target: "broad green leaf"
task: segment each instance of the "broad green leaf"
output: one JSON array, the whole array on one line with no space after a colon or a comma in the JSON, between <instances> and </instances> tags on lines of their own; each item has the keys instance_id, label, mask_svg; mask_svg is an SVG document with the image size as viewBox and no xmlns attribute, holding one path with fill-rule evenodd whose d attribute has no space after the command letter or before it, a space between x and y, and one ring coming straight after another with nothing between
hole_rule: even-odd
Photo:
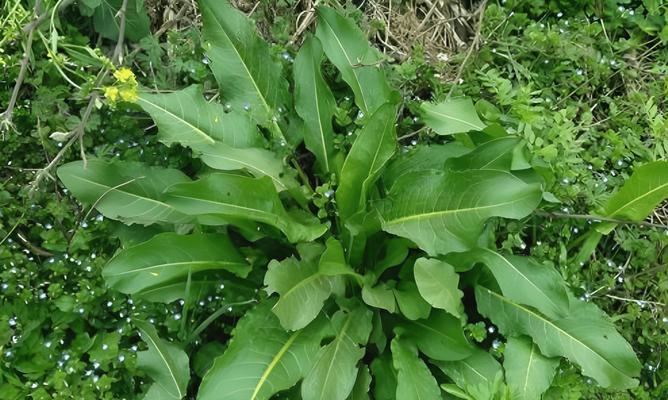
<instances>
[{"instance_id":1,"label":"broad green leaf","mask_svg":"<svg viewBox=\"0 0 668 400\"><path fill-rule=\"evenodd\" d=\"M195 149L202 145L211 145L217 142L221 142L229 146L239 148L262 146L263 140L256 126L247 115L240 112L234 112L226 113L224 107L218 103L205 101L201 86L193 85L176 92L152 94L146 91L141 92L137 102L152 118L158 126L160 141L169 146L176 143Z\"/></svg>"},{"instance_id":2,"label":"broad green leaf","mask_svg":"<svg viewBox=\"0 0 668 400\"><path fill-rule=\"evenodd\" d=\"M304 142L307 149L314 154L321 171L325 173L332 171L331 159L333 151L334 132L332 125L332 119L336 111L336 102L332 93L322 75L321 68L323 57L322 47L318 39L308 35L294 61L295 101L295 108L297 113L304 121L306 128L304 135Z\"/></svg>"},{"instance_id":3,"label":"broad green leaf","mask_svg":"<svg viewBox=\"0 0 668 400\"><path fill-rule=\"evenodd\" d=\"M518 219L529 215L541 201L541 190L538 184L527 184L507 172L491 170L472 170L460 172L449 171L445 173L425 172L404 175L393 187L388 196L377 204L383 228L387 232L410 239L430 255L444 254L455 251L465 251L474 247L487 219L493 216Z\"/></svg>"},{"instance_id":4,"label":"broad green leaf","mask_svg":"<svg viewBox=\"0 0 668 400\"><path fill-rule=\"evenodd\" d=\"M371 367L374 383L374 388L373 395L376 400L396 400L397 372L394 368L389 352L387 352L375 358L371 363Z\"/></svg>"},{"instance_id":5,"label":"broad green leaf","mask_svg":"<svg viewBox=\"0 0 668 400\"><path fill-rule=\"evenodd\" d=\"M394 368L398 371L396 398L404 400L441 400L441 394L436 380L429 370L425 363L418 357L418 353L414 344L400 339L399 337L395 337L391 342L391 346Z\"/></svg>"},{"instance_id":6,"label":"broad green leaf","mask_svg":"<svg viewBox=\"0 0 668 400\"><path fill-rule=\"evenodd\" d=\"M402 337L412 340L417 346L419 350L430 358L435 360L452 361L464 359L471 355L472 351L472 347L466 339L459 319L452 316L443 311L433 309L428 319L420 319L412 321L402 321L400 325L406 328L404 333L402 333Z\"/></svg>"},{"instance_id":7,"label":"broad green leaf","mask_svg":"<svg viewBox=\"0 0 668 400\"><path fill-rule=\"evenodd\" d=\"M199 146L197 150L201 153L202 160L210 167L221 170L246 170L256 177L268 176L272 180L274 185L278 191L295 189L291 193L298 191L299 184L292 175L287 171L291 170L285 166L280 158L274 153L268 150L259 148L235 148L220 142L214 144Z\"/></svg>"},{"instance_id":8,"label":"broad green leaf","mask_svg":"<svg viewBox=\"0 0 668 400\"><path fill-rule=\"evenodd\" d=\"M233 331L233 336L225 353L216 360L203 379L199 389L198 400L267 400L280 391L291 388L311 370L316 354L319 350L323 332L321 324L315 323L305 329L294 332L286 332L282 327L277 317L271 312L272 302L268 301L260 304L241 319Z\"/></svg>"},{"instance_id":9,"label":"broad green leaf","mask_svg":"<svg viewBox=\"0 0 668 400\"><path fill-rule=\"evenodd\" d=\"M297 330L303 328L316 318L322 308L325 301L342 282L340 277L324 275L320 272L316 261L306 259L298 260L293 256L282 261L272 260L269 264L264 280L268 294L279 293L279 298L272 310L278 317L283 327L287 330Z\"/></svg>"},{"instance_id":10,"label":"broad green leaf","mask_svg":"<svg viewBox=\"0 0 668 400\"><path fill-rule=\"evenodd\" d=\"M227 0L200 0L199 4L203 22L204 49L210 61L211 68L221 90L221 97L231 106L232 110L242 112L246 109L262 125L276 127L275 117L280 110L288 108L290 102L287 80L283 78L281 65L272 59L269 47L258 35L252 22L243 14L230 5Z\"/></svg>"},{"instance_id":11,"label":"broad green leaf","mask_svg":"<svg viewBox=\"0 0 668 400\"><path fill-rule=\"evenodd\" d=\"M382 57L378 51L370 46L369 42L353 21L343 16L333 9L321 6L316 9L318 23L316 32L316 36L320 41L324 51L328 58L339 70L343 79L351 88L355 96L355 103L364 114L372 114L383 104L390 100L392 93L383 71L377 65L382 61Z\"/></svg>"},{"instance_id":12,"label":"broad green leaf","mask_svg":"<svg viewBox=\"0 0 668 400\"><path fill-rule=\"evenodd\" d=\"M372 313L362 305L348 312L339 311L331 318L336 334L333 340L321 349L318 353L313 367L302 383L301 392L303 400L345 400L350 394L354 386L358 372L357 362L363 357L365 350L358 345L364 345L367 341L372 328Z\"/></svg>"},{"instance_id":13,"label":"broad green leaf","mask_svg":"<svg viewBox=\"0 0 668 400\"><path fill-rule=\"evenodd\" d=\"M234 224L234 219L261 222L275 227L281 230L291 242L312 241L325 233L326 227L317 223L309 224L303 224L285 210L269 177L253 178L225 173L214 173L194 182L176 185L169 189L165 196L170 206L190 215L216 215L230 219Z\"/></svg>"},{"instance_id":14,"label":"broad green leaf","mask_svg":"<svg viewBox=\"0 0 668 400\"><path fill-rule=\"evenodd\" d=\"M469 153L455 158L448 159L445 164L446 168L461 171L471 169L495 169L508 171L512 169L513 157L516 149L521 142L520 138L512 136L506 136L485 142L477 147Z\"/></svg>"},{"instance_id":15,"label":"broad green leaf","mask_svg":"<svg viewBox=\"0 0 668 400\"><path fill-rule=\"evenodd\" d=\"M331 236L326 242L326 247L320 258L318 266L319 272L324 275L332 276L341 275L347 275L355 277L359 281L363 278L353 270L346 262L344 250L340 242Z\"/></svg>"},{"instance_id":16,"label":"broad green leaf","mask_svg":"<svg viewBox=\"0 0 668 400\"><path fill-rule=\"evenodd\" d=\"M346 219L361 210L365 209L367 194L373 184L377 179L384 166L395 152L397 139L395 130L396 106L389 104L385 104L372 114L369 120L360 131L353 145L344 162L341 172L336 197L339 212L342 218Z\"/></svg>"},{"instance_id":17,"label":"broad green leaf","mask_svg":"<svg viewBox=\"0 0 668 400\"><path fill-rule=\"evenodd\" d=\"M118 40L120 24L119 12L123 4L123 0L104 0L95 9L93 16L93 23L96 31L103 37L114 41ZM150 34L150 19L143 5L143 0L128 0L126 9L125 22L125 37L129 40L136 42Z\"/></svg>"},{"instance_id":18,"label":"broad green leaf","mask_svg":"<svg viewBox=\"0 0 668 400\"><path fill-rule=\"evenodd\" d=\"M512 400L529 400L540 399L542 395L550 386L559 363L559 358L548 358L542 355L539 349L532 341L525 337L509 337L504 352L504 368L506 375L506 380L511 391Z\"/></svg>"},{"instance_id":19,"label":"broad green leaf","mask_svg":"<svg viewBox=\"0 0 668 400\"><path fill-rule=\"evenodd\" d=\"M530 258L504 254L485 248L478 248L466 253L454 254L449 257L452 262L458 261L465 262L475 261L484 263L493 275L505 297L517 302L534 307L551 318L559 318L565 316L569 311L569 300L565 282L560 274L554 268L536 262Z\"/></svg>"},{"instance_id":20,"label":"broad green leaf","mask_svg":"<svg viewBox=\"0 0 668 400\"><path fill-rule=\"evenodd\" d=\"M501 366L491 354L478 348L473 348L473 353L468 357L462 360L454 361L433 361L431 362L444 372L456 385L462 389L475 400L488 400L493 399L498 390L502 380L503 372Z\"/></svg>"},{"instance_id":21,"label":"broad green leaf","mask_svg":"<svg viewBox=\"0 0 668 400\"><path fill-rule=\"evenodd\" d=\"M377 277L381 276L387 269L400 265L408 256L410 248L414 246L411 241L401 238L389 238L382 242L381 245L382 254L370 254L371 259L368 262L373 264L373 274Z\"/></svg>"},{"instance_id":22,"label":"broad green leaf","mask_svg":"<svg viewBox=\"0 0 668 400\"><path fill-rule=\"evenodd\" d=\"M610 198L604 206L601 215L612 218L640 221L644 219L663 201L668 197L668 161L655 161L635 168L633 174L624 184L621 189ZM617 225L613 223L604 223L596 227L598 231L605 234L609 233Z\"/></svg>"},{"instance_id":23,"label":"broad green leaf","mask_svg":"<svg viewBox=\"0 0 668 400\"><path fill-rule=\"evenodd\" d=\"M382 282L375 286L373 286L373 279L371 279L367 276L365 279L365 284L363 285L361 294L364 302L370 306L387 310L391 313L395 312L397 307L395 299L395 295L393 289L384 282Z\"/></svg>"},{"instance_id":24,"label":"broad green leaf","mask_svg":"<svg viewBox=\"0 0 668 400\"><path fill-rule=\"evenodd\" d=\"M372 378L369 369L365 364L359 370L357 378L351 394L348 398L348 400L367 400L370 398L369 395L370 386Z\"/></svg>"},{"instance_id":25,"label":"broad green leaf","mask_svg":"<svg viewBox=\"0 0 668 400\"><path fill-rule=\"evenodd\" d=\"M451 265L443 261L435 259L420 258L415 262L414 271L415 280L418 289L421 295L431 306L445 310L456 317L460 317L463 313L463 305L461 301L463 294L458 288L459 280L459 276Z\"/></svg>"},{"instance_id":26,"label":"broad green leaf","mask_svg":"<svg viewBox=\"0 0 668 400\"><path fill-rule=\"evenodd\" d=\"M472 130L479 131L483 130L486 126L479 118L471 99L467 97L462 97L444 101L436 104L426 102L421 105L422 116L425 124L435 131L438 135L450 135L460 133L468 132Z\"/></svg>"},{"instance_id":27,"label":"broad green leaf","mask_svg":"<svg viewBox=\"0 0 668 400\"><path fill-rule=\"evenodd\" d=\"M422 297L419 292L415 283L411 281L405 280L400 282L393 291L398 305L401 312L405 317L411 320L423 319L428 317L432 308Z\"/></svg>"},{"instance_id":28,"label":"broad green leaf","mask_svg":"<svg viewBox=\"0 0 668 400\"><path fill-rule=\"evenodd\" d=\"M504 335L529 335L540 349L541 353L548 357L564 356L581 368L583 374L593 378L600 386L621 389L637 386L637 380L633 378L640 372L640 365L631 347L595 306L574 299L571 304L572 315L565 318L552 320L544 316L537 311L513 301L481 286L476 286L476 297L478 310L493 321Z\"/></svg>"},{"instance_id":29,"label":"broad green leaf","mask_svg":"<svg viewBox=\"0 0 668 400\"><path fill-rule=\"evenodd\" d=\"M385 186L390 189L396 181L404 175L408 173L432 170L439 171L443 171L446 161L451 158L463 156L472 150L457 142L443 144L421 145L395 156L388 164L382 175L382 179Z\"/></svg>"},{"instance_id":30,"label":"broad green leaf","mask_svg":"<svg viewBox=\"0 0 668 400\"><path fill-rule=\"evenodd\" d=\"M159 385L157 383L153 383L148 390L142 400L162 400L177 399Z\"/></svg>"},{"instance_id":31,"label":"broad green leaf","mask_svg":"<svg viewBox=\"0 0 668 400\"><path fill-rule=\"evenodd\" d=\"M191 221L191 218L177 211L170 205L163 201L163 192L173 185L190 181L187 176L177 170L149 166L136 162L107 162L100 159L89 159L85 168L83 161L73 161L58 168L58 175L63 183L77 199L86 204L93 206L107 218L116 219L128 223L150 224L156 222L184 223Z\"/></svg>"},{"instance_id":32,"label":"broad green leaf","mask_svg":"<svg viewBox=\"0 0 668 400\"><path fill-rule=\"evenodd\" d=\"M147 289L153 289L179 281L185 281L189 273L195 274L202 271L213 270L223 270L231 272L241 277L245 277L250 271L250 266L237 251L226 235L218 234L203 234L181 235L174 233L165 233L156 236L147 241L121 251L104 267L103 274L107 285L123 293L131 294L140 293Z\"/></svg>"},{"instance_id":33,"label":"broad green leaf","mask_svg":"<svg viewBox=\"0 0 668 400\"><path fill-rule=\"evenodd\" d=\"M175 344L160 339L154 327L145 321L135 320L134 323L141 332L141 337L147 344L149 350L137 353L137 367L148 375L162 390L163 394L168 394L170 399L182 399L186 394L188 383L190 379L190 373L188 357L184 351Z\"/></svg>"}]
</instances>

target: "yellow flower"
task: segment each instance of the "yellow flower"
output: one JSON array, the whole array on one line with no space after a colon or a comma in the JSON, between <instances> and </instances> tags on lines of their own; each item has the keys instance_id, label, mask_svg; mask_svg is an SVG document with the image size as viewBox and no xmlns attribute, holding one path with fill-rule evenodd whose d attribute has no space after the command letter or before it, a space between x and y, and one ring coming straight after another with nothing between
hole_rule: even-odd
<instances>
[{"instance_id":1,"label":"yellow flower","mask_svg":"<svg viewBox=\"0 0 668 400\"><path fill-rule=\"evenodd\" d=\"M136 82L134 73L128 68L126 67L122 67L114 72L114 77L119 81L125 83L127 82L134 83Z\"/></svg>"},{"instance_id":2,"label":"yellow flower","mask_svg":"<svg viewBox=\"0 0 668 400\"><path fill-rule=\"evenodd\" d=\"M119 96L119 92L118 88L112 86L110 87L105 87L104 89L104 93L105 97L111 101L113 103L117 101Z\"/></svg>"},{"instance_id":3,"label":"yellow flower","mask_svg":"<svg viewBox=\"0 0 668 400\"><path fill-rule=\"evenodd\" d=\"M124 101L131 102L136 102L138 99L138 94L136 88L122 88L120 91L120 96Z\"/></svg>"}]
</instances>

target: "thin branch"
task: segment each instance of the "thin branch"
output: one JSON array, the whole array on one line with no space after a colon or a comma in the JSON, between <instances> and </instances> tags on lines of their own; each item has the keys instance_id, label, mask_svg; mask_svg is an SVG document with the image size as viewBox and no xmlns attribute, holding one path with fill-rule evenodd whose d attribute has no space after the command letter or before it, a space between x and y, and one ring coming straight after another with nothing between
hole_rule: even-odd
<instances>
[{"instance_id":1,"label":"thin branch","mask_svg":"<svg viewBox=\"0 0 668 400\"><path fill-rule=\"evenodd\" d=\"M628 302L632 302L642 304L642 303L647 304L658 306L665 306L665 303L657 302L646 300L640 300L622 297L617 296L609 294L606 294L605 296L612 299Z\"/></svg>"},{"instance_id":2,"label":"thin branch","mask_svg":"<svg viewBox=\"0 0 668 400\"><path fill-rule=\"evenodd\" d=\"M119 30L119 34L115 49L112 58L112 62L117 65L121 64L122 60L122 53L125 34L126 22L126 12L127 8L128 0L124 0L118 13L120 17Z\"/></svg>"},{"instance_id":3,"label":"thin branch","mask_svg":"<svg viewBox=\"0 0 668 400\"><path fill-rule=\"evenodd\" d=\"M481 37L481 33L483 22L483 17L485 12L486 4L486 0L480 4L480 5L477 11L479 14L475 35L473 40L459 68L453 84L450 89L446 97L448 100L451 96L462 75L468 61L479 42Z\"/></svg>"},{"instance_id":4,"label":"thin branch","mask_svg":"<svg viewBox=\"0 0 668 400\"><path fill-rule=\"evenodd\" d=\"M537 210L533 213L537 215L552 218L558 218L575 219L588 220L596 222L608 222L626 225L636 225L661 229L668 229L667 225L658 224L645 221L636 221L619 219L601 216L581 214L572 214L556 212L550 212L542 210Z\"/></svg>"},{"instance_id":5,"label":"thin branch","mask_svg":"<svg viewBox=\"0 0 668 400\"><path fill-rule=\"evenodd\" d=\"M170 20L165 22L153 35L154 38L157 39L161 37L165 33L183 17L188 9L189 9L190 5L184 4L177 13L174 18ZM141 47L135 47L128 55L126 58L131 58L135 56L140 50L141 52Z\"/></svg>"},{"instance_id":6,"label":"thin branch","mask_svg":"<svg viewBox=\"0 0 668 400\"><path fill-rule=\"evenodd\" d=\"M32 24L30 29L27 32L27 40L25 46L23 59L21 60L19 72L6 110L1 115L0 113L1 124L6 127L11 127L14 108L16 104L21 86L22 86L30 60L34 31L39 24ZM36 21L40 18L36 15L40 14L42 0L36 0L34 10L35 17L32 22Z\"/></svg>"},{"instance_id":7,"label":"thin branch","mask_svg":"<svg viewBox=\"0 0 668 400\"><path fill-rule=\"evenodd\" d=\"M45 11L45 12L39 15L36 19L25 25L22 29L25 34L35 29L50 17L52 13L52 11ZM71 4L74 3L74 0L63 0L60 4L57 11L61 11L65 9Z\"/></svg>"},{"instance_id":8,"label":"thin branch","mask_svg":"<svg viewBox=\"0 0 668 400\"><path fill-rule=\"evenodd\" d=\"M50 172L59 162L67 151L77 140L81 140L85 131L85 127L91 114L97 99L97 93L92 93L89 99L89 102L79 123L73 132L75 133L66 143L49 163L46 167L42 168L36 175L31 185L30 191L33 192L38 188L40 183L46 176L50 176Z\"/></svg>"}]
</instances>

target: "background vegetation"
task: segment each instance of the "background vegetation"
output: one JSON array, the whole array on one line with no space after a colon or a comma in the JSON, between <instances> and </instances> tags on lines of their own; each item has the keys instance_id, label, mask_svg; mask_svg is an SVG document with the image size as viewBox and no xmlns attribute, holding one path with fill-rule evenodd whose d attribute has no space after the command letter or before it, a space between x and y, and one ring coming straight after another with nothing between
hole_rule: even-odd
<instances>
[{"instance_id":1,"label":"background vegetation","mask_svg":"<svg viewBox=\"0 0 668 400\"><path fill-rule=\"evenodd\" d=\"M515 1L507 0L438 10L453 21L445 30L424 3L374 2L340 4L392 60L387 69L394 86L410 97L406 116L397 129L405 148L434 139L417 116L417 101L463 95L487 101L478 103L480 114L497 119L510 131L524 137L553 173L548 189L561 201L559 212L535 216L530 227L508 222L501 226L504 248L553 262L578 295L601 306L613 319L644 365L639 388L611 394L594 386L564 362L549 398L655 399L668 397L668 372L663 361L668 343L668 276L666 272L667 229L627 224L599 243L589 258L579 257L590 220L571 217L596 209L629 176L632 166L664 158L668 149L668 131L664 117L667 80L668 5L661 1ZM51 164L80 158L80 140L72 141L69 150L60 152L71 140L56 134L77 131L86 153L187 169L191 157L187 149L158 144L151 120L137 107L96 96L115 80L105 72L110 62L129 66L142 86L170 90L195 83L215 87L201 43L199 13L191 2L128 1L127 14L129 28L121 53L117 53L118 29L114 21L123 1L42 1L36 6L48 19L31 31L36 2L13 0L0 5L0 108L8 107L23 65L27 69L13 109L3 115L0 154L0 341L0 393L7 398L63 399L70 398L136 398L151 385L136 367L136 352L145 348L128 317L146 319L160 327L162 337L180 339L183 316L197 324L238 295L235 289L225 288L186 312L178 301L168 305L134 301L105 287L100 270L119 244L142 240L119 225L81 207L53 177ZM239 7L251 15L279 58L290 68L297 43L309 22L307 1L239 2ZM494 328L481 322L466 327L471 338L503 353L504 345ZM227 335L245 308L233 308L203 332L201 337ZM207 368L207 354L219 354L220 348L206 348L194 360L195 373ZM668 225L667 210L660 207L648 221L656 225ZM341 104L339 119L351 118L352 102ZM56 6L65 11L50 13Z\"/></svg>"}]
</instances>

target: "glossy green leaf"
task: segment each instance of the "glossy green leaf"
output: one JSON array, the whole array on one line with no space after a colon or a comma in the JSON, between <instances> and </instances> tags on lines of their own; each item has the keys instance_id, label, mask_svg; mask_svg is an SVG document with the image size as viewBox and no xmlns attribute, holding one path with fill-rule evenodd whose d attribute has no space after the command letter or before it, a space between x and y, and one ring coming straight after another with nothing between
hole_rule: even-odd
<instances>
[{"instance_id":1,"label":"glossy green leaf","mask_svg":"<svg viewBox=\"0 0 668 400\"><path fill-rule=\"evenodd\" d=\"M366 400L370 399L369 394L370 386L372 379L369 369L366 365L363 365L359 370L357 378L351 394L348 398L348 400Z\"/></svg>"},{"instance_id":2,"label":"glossy green leaf","mask_svg":"<svg viewBox=\"0 0 668 400\"><path fill-rule=\"evenodd\" d=\"M476 298L479 311L493 321L504 335L529 335L540 349L541 353L548 357L564 356L581 368L584 375L592 377L600 386L621 389L636 386L638 381L634 378L640 372L640 365L631 347L594 305L576 300L571 301L571 315L562 319L551 320L533 309L515 302L481 286L476 286Z\"/></svg>"},{"instance_id":3,"label":"glossy green leaf","mask_svg":"<svg viewBox=\"0 0 668 400\"><path fill-rule=\"evenodd\" d=\"M350 86L355 96L355 103L364 114L372 114L383 104L390 100L392 93L384 73L377 64L382 61L382 57L378 51L370 46L369 42L353 21L343 16L333 9L321 6L316 9L318 23L316 34L322 45L324 51L330 61L336 66L345 82Z\"/></svg>"},{"instance_id":4,"label":"glossy green leaf","mask_svg":"<svg viewBox=\"0 0 668 400\"><path fill-rule=\"evenodd\" d=\"M160 141L169 146L176 143L195 149L203 145L211 145L217 142L221 142L229 146L239 148L262 146L263 139L257 128L248 115L240 112L226 113L224 107L218 103L205 101L201 86L193 85L176 92L166 93L151 93L147 91L141 92L137 102L152 118L158 126Z\"/></svg>"},{"instance_id":5,"label":"glossy green leaf","mask_svg":"<svg viewBox=\"0 0 668 400\"><path fill-rule=\"evenodd\" d=\"M459 276L451 265L445 262L436 259L420 258L415 262L414 271L415 280L418 289L421 295L431 306L445 310L456 317L460 317L463 313L463 305L461 301L463 294L458 288L459 280Z\"/></svg>"},{"instance_id":6,"label":"glossy green leaf","mask_svg":"<svg viewBox=\"0 0 668 400\"><path fill-rule=\"evenodd\" d=\"M612 218L625 219L637 221L643 221L663 201L668 197L668 161L655 161L635 168L633 174L624 184L621 189L610 198L603 207L601 215ZM598 231L605 234L609 233L617 225L613 223L604 223L597 226Z\"/></svg>"},{"instance_id":7,"label":"glossy green leaf","mask_svg":"<svg viewBox=\"0 0 668 400\"><path fill-rule=\"evenodd\" d=\"M508 172L489 170L470 170L472 171L438 173L428 172L408 174L395 184L388 196L377 204L384 231L412 240L422 249L431 255L444 254L455 251L465 251L474 247L487 219L494 216L519 219L529 215L541 201L541 190L538 185L525 183Z\"/></svg>"},{"instance_id":8,"label":"glossy green leaf","mask_svg":"<svg viewBox=\"0 0 668 400\"><path fill-rule=\"evenodd\" d=\"M193 216L200 215L216 215L230 219L234 224L234 219L254 221L264 223L275 227L283 231L291 242L310 241L316 239L325 232L326 227L317 223L309 224L303 224L285 210L271 181L268 177L254 178L224 173L214 173L194 182L173 186L166 194L167 202L176 209Z\"/></svg>"},{"instance_id":9,"label":"glossy green leaf","mask_svg":"<svg viewBox=\"0 0 668 400\"><path fill-rule=\"evenodd\" d=\"M444 101L436 104L426 102L421 105L422 116L425 124L435 131L438 135L449 135L467 132L474 130L479 131L483 130L486 126L479 118L471 99L467 97L462 97Z\"/></svg>"},{"instance_id":10,"label":"glossy green leaf","mask_svg":"<svg viewBox=\"0 0 668 400\"><path fill-rule=\"evenodd\" d=\"M268 301L260 304L248 313L237 323L227 349L223 355L218 357L203 379L198 394L198 400L267 400L280 391L291 388L311 369L315 355L320 348L320 342L323 334L321 324L316 323L303 330L288 333L282 328L277 317L271 312L272 302Z\"/></svg>"},{"instance_id":11,"label":"glossy green leaf","mask_svg":"<svg viewBox=\"0 0 668 400\"><path fill-rule=\"evenodd\" d=\"M190 181L187 176L178 170L152 167L136 162L107 162L100 159L89 159L85 168L83 161L70 162L58 168L58 175L62 182L78 200L95 208L107 218L116 219L128 223L150 224L156 222L184 223L189 222L191 218L179 212L173 207L165 202L163 192L173 185Z\"/></svg>"},{"instance_id":12,"label":"glossy green leaf","mask_svg":"<svg viewBox=\"0 0 668 400\"><path fill-rule=\"evenodd\" d=\"M293 189L298 190L299 184L292 175L288 172L290 169L286 167L281 159L274 152L260 148L235 148L220 142L211 145L199 146L197 150L201 153L202 160L210 167L221 170L246 170L256 177L268 176L272 181L277 190L280 191Z\"/></svg>"},{"instance_id":13,"label":"glossy green leaf","mask_svg":"<svg viewBox=\"0 0 668 400\"><path fill-rule=\"evenodd\" d=\"M376 400L396 400L397 375L397 371L394 369L392 359L390 356L389 351L375 358L371 364L371 369L374 382L374 386L373 395Z\"/></svg>"},{"instance_id":14,"label":"glossy green leaf","mask_svg":"<svg viewBox=\"0 0 668 400\"><path fill-rule=\"evenodd\" d=\"M189 362L188 357L184 351L175 344L160 339L154 327L145 321L135 320L134 323L141 332L141 337L147 344L148 350L137 353L137 367L145 372L160 388L163 393L169 395L169 399L181 399L185 397L190 376Z\"/></svg>"},{"instance_id":15,"label":"glossy green leaf","mask_svg":"<svg viewBox=\"0 0 668 400\"><path fill-rule=\"evenodd\" d=\"M131 294L140 293L147 289L153 289L179 281L185 281L189 273L195 274L202 271L213 270L223 270L231 272L241 277L245 277L250 270L250 266L234 247L226 235L219 234L203 234L181 235L174 233L165 233L156 236L147 241L121 251L104 267L103 274L107 285L121 292Z\"/></svg>"},{"instance_id":16,"label":"glossy green leaf","mask_svg":"<svg viewBox=\"0 0 668 400\"><path fill-rule=\"evenodd\" d=\"M461 171L471 169L495 169L509 171L512 167L515 150L521 142L520 138L513 136L506 136L485 142L477 147L469 153L455 158L448 159L445 165L448 168Z\"/></svg>"},{"instance_id":17,"label":"glossy green leaf","mask_svg":"<svg viewBox=\"0 0 668 400\"><path fill-rule=\"evenodd\" d=\"M446 375L460 388L475 400L486 400L493 399L495 395L500 389L503 376L503 371L501 366L492 355L485 351L478 348L473 348L472 354L468 357L462 360L454 361L433 361L432 364L436 365Z\"/></svg>"},{"instance_id":18,"label":"glossy green leaf","mask_svg":"<svg viewBox=\"0 0 668 400\"><path fill-rule=\"evenodd\" d=\"M304 121L306 128L304 136L304 142L307 149L314 154L321 171L326 173L332 170L331 160L334 144L334 133L332 123L332 119L336 111L336 102L332 93L322 75L321 68L323 57L322 47L318 39L308 35L295 59L294 66L295 96L295 108L298 114Z\"/></svg>"},{"instance_id":19,"label":"glossy green leaf","mask_svg":"<svg viewBox=\"0 0 668 400\"><path fill-rule=\"evenodd\" d=\"M466 339L459 319L452 316L443 311L433 309L429 317L430 318L411 321L402 321L400 325L406 328L402 336L413 341L417 346L419 350L430 358L435 360L452 361L464 359L471 355L472 351L472 347Z\"/></svg>"},{"instance_id":20,"label":"glossy green leaf","mask_svg":"<svg viewBox=\"0 0 668 400\"><path fill-rule=\"evenodd\" d=\"M559 363L559 358L548 358L542 355L536 345L529 339L525 337L509 337L504 352L504 368L506 375L506 380L511 391L511 400L529 400L540 399L542 395L550 386Z\"/></svg>"},{"instance_id":21,"label":"glossy green leaf","mask_svg":"<svg viewBox=\"0 0 668 400\"><path fill-rule=\"evenodd\" d=\"M420 294L415 283L407 280L405 281L401 281L393 291L400 311L407 318L411 320L423 319L429 316L431 308L430 304L425 301Z\"/></svg>"},{"instance_id":22,"label":"glossy green leaf","mask_svg":"<svg viewBox=\"0 0 668 400\"><path fill-rule=\"evenodd\" d=\"M424 362L418 357L418 353L415 345L410 342L404 341L397 337L391 342L391 347L393 359L393 364L398 373L397 382L396 398L408 400L441 400L441 394L436 380L429 370Z\"/></svg>"},{"instance_id":23,"label":"glossy green leaf","mask_svg":"<svg viewBox=\"0 0 668 400\"><path fill-rule=\"evenodd\" d=\"M336 286L342 285L341 277L325 275L319 271L317 260L303 259L299 260L293 256L282 261L272 260L269 264L264 280L268 294L278 293L279 298L272 310L278 317L283 327L287 330L297 330L303 328L316 318L322 308L325 301L332 293Z\"/></svg>"},{"instance_id":24,"label":"glossy green leaf","mask_svg":"<svg viewBox=\"0 0 668 400\"><path fill-rule=\"evenodd\" d=\"M391 313L395 312L397 308L394 291L384 281L373 287L373 280L367 277L363 286L361 294L364 302L370 306L387 310Z\"/></svg>"},{"instance_id":25,"label":"glossy green leaf","mask_svg":"<svg viewBox=\"0 0 668 400\"><path fill-rule=\"evenodd\" d=\"M93 23L96 31L103 37L114 41L118 40L119 32L119 12L123 4L123 0L106 0L100 2L99 7L96 7L93 16ZM127 0L125 20L125 37L129 40L136 42L150 34L150 24L151 22L143 4L143 0Z\"/></svg>"},{"instance_id":26,"label":"glossy green leaf","mask_svg":"<svg viewBox=\"0 0 668 400\"><path fill-rule=\"evenodd\" d=\"M554 268L536 262L530 258L504 254L485 248L478 248L467 253L453 254L450 258L452 262L459 261L463 263L474 261L484 263L493 275L505 297L522 304L532 306L551 318L557 318L565 316L569 311L569 301L565 282L561 275Z\"/></svg>"},{"instance_id":27,"label":"glossy green leaf","mask_svg":"<svg viewBox=\"0 0 668 400\"><path fill-rule=\"evenodd\" d=\"M203 26L204 49L210 61L210 66L221 90L222 99L235 111L248 112L261 124L267 126L276 125L273 119L281 109L288 108L290 101L287 80L283 78L281 65L272 59L269 47L258 35L252 22L226 0L200 0L199 7L202 16Z\"/></svg>"},{"instance_id":28,"label":"glossy green leaf","mask_svg":"<svg viewBox=\"0 0 668 400\"><path fill-rule=\"evenodd\" d=\"M457 142L443 144L419 145L401 153L393 158L388 164L382 175L383 184L390 189L396 181L404 175L414 172L427 171L432 170L439 171L443 171L447 160L454 157L460 157L472 150Z\"/></svg>"},{"instance_id":29,"label":"glossy green leaf","mask_svg":"<svg viewBox=\"0 0 668 400\"><path fill-rule=\"evenodd\" d=\"M357 362L363 357L365 350L358 346L366 344L372 327L372 313L362 305L348 312L339 311L331 318L335 333L334 339L319 351L312 369L304 379L302 383L301 392L303 400L345 400L350 394L354 386L358 372Z\"/></svg>"},{"instance_id":30,"label":"glossy green leaf","mask_svg":"<svg viewBox=\"0 0 668 400\"><path fill-rule=\"evenodd\" d=\"M341 218L346 219L359 211L365 209L367 195L373 184L378 178L383 167L395 152L397 139L395 129L396 107L387 103L378 109L360 131L353 145L344 162L339 181L339 186L336 192L336 199Z\"/></svg>"}]
</instances>

